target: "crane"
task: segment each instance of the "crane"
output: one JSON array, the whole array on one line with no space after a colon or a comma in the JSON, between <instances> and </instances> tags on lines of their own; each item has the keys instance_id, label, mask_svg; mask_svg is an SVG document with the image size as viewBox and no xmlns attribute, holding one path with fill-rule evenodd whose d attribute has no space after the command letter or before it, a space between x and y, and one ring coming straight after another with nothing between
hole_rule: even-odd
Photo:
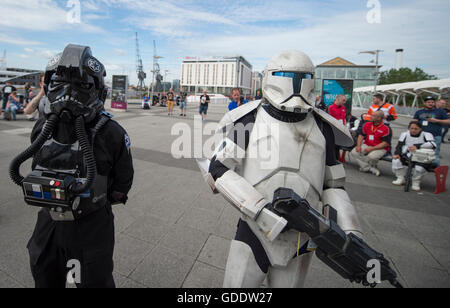
<instances>
[{"instance_id":1,"label":"crane","mask_svg":"<svg viewBox=\"0 0 450 308\"><path fill-rule=\"evenodd\" d=\"M136 66L138 81L139 79L137 89L139 90L143 90L145 89L145 85L144 81L146 78L147 77L146 74L143 69L143 63L140 54L139 45L138 34L136 31Z\"/></svg>"},{"instance_id":2,"label":"crane","mask_svg":"<svg viewBox=\"0 0 450 308\"><path fill-rule=\"evenodd\" d=\"M157 55L156 42L154 39L153 43L154 47L153 60L153 70L151 71L153 75L152 80L152 85L151 89L152 95L151 97L153 101L153 94L155 91L155 81L156 79L156 83L159 84L161 83L162 77L160 73L160 67L158 61L158 60L164 58L162 57ZM148 93L149 91L148 96L150 96L150 88L149 86Z\"/></svg>"}]
</instances>

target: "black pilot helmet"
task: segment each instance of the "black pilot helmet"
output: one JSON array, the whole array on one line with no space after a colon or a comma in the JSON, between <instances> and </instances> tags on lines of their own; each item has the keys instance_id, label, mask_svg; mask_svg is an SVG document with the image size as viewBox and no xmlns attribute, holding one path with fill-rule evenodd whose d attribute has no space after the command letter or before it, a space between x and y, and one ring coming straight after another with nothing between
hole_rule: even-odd
<instances>
[{"instance_id":1,"label":"black pilot helmet","mask_svg":"<svg viewBox=\"0 0 450 308\"><path fill-rule=\"evenodd\" d=\"M45 112L47 117L53 113L65 121L72 121L80 116L84 117L85 122L91 122L104 108L104 104L107 94L107 89L104 82L104 78L106 75L105 66L93 56L90 47L70 44L65 48L63 52L55 56L48 64L45 72L44 89L50 104Z\"/></svg>"}]
</instances>

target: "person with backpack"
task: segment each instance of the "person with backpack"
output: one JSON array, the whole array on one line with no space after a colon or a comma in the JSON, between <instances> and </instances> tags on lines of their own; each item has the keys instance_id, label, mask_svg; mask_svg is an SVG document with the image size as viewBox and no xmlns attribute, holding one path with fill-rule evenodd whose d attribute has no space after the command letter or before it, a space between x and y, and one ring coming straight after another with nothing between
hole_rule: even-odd
<instances>
[{"instance_id":1,"label":"person with backpack","mask_svg":"<svg viewBox=\"0 0 450 308\"><path fill-rule=\"evenodd\" d=\"M373 104L369 109L366 115L365 120L367 121L371 121L372 115L377 111L382 111L384 114L384 121L385 125L391 124L389 123L398 119L397 111L393 105L384 101L384 97L380 94L375 94L373 97Z\"/></svg>"}]
</instances>

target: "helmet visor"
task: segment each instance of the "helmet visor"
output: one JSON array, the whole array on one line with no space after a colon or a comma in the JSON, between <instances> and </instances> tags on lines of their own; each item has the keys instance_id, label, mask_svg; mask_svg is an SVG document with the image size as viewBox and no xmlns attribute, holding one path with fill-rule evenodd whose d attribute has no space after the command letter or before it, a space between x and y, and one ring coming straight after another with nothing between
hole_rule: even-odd
<instances>
[{"instance_id":1,"label":"helmet visor","mask_svg":"<svg viewBox=\"0 0 450 308\"><path fill-rule=\"evenodd\" d=\"M273 72L272 75L274 76L288 78L292 79L293 84L294 94L300 94L301 92L301 88L303 79L305 79L309 80L313 79L313 74L309 73L293 72Z\"/></svg>"}]
</instances>

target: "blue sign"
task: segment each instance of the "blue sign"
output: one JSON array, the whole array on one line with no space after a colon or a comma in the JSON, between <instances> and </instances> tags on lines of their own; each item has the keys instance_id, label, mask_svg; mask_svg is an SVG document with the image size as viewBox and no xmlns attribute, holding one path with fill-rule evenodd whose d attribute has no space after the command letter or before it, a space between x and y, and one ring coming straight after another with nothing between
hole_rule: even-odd
<instances>
[{"instance_id":1,"label":"blue sign","mask_svg":"<svg viewBox=\"0 0 450 308\"><path fill-rule=\"evenodd\" d=\"M353 94L353 80L336 80L324 79L322 87L322 94L324 102L327 107L333 104L336 99L337 95L345 95L347 98L347 110L351 110Z\"/></svg>"}]
</instances>

